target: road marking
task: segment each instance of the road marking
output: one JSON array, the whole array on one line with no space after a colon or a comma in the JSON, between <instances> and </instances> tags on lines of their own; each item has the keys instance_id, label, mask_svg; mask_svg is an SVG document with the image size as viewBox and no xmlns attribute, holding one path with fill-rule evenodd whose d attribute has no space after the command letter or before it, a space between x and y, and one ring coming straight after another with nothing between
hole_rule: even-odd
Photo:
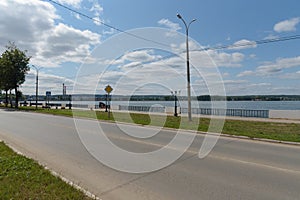
<instances>
[{"instance_id":1,"label":"road marking","mask_svg":"<svg viewBox=\"0 0 300 200\"><path fill-rule=\"evenodd\" d=\"M211 153L207 156L210 158L217 159L234 162L246 165L250 165L258 167L271 169L273 170L285 172L289 173L300 174L300 171L296 170L288 169L280 167L278 167L266 164L242 160L224 156L211 155L213 154ZM120 136L113 136L111 135L107 137L110 138L119 139L121 140L138 143L157 147L161 148L166 146L164 145L147 141L144 141L132 138ZM70 126L62 124L50 123L53 126L61 127L71 129L76 129L76 126ZM184 152L188 153L193 154L198 154L198 150L193 150L189 149ZM94 134L100 134L96 132L91 130L85 129L84 131ZM181 150L175 147L165 147L173 150L178 151ZM96 122L101 123L113 125L109 122L100 122L97 120L93 120ZM82 120L87 120L91 121L92 120L86 119L79 119ZM137 128L141 128L143 127L137 126ZM191 134L187 132L183 134ZM199 134L198 136L195 137L199 137ZM108 134L110 133L105 133Z\"/></svg>"}]
</instances>

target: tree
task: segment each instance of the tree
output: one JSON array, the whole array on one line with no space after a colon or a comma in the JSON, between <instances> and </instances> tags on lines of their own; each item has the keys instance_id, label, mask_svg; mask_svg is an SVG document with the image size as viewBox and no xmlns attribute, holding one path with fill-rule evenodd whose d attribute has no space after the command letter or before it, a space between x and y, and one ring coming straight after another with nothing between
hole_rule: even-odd
<instances>
[{"instance_id":1,"label":"tree","mask_svg":"<svg viewBox=\"0 0 300 200\"><path fill-rule=\"evenodd\" d=\"M18 105L18 89L20 85L24 83L25 79L25 76L30 69L28 65L29 63L30 57L26 56L26 51L22 51L16 47L17 46L13 43L9 43L6 50L1 56L0 63L0 67L1 81L0 86L5 90L6 94L6 103L8 99L7 97L8 91L14 89L15 91L15 106L17 109Z\"/></svg>"}]
</instances>

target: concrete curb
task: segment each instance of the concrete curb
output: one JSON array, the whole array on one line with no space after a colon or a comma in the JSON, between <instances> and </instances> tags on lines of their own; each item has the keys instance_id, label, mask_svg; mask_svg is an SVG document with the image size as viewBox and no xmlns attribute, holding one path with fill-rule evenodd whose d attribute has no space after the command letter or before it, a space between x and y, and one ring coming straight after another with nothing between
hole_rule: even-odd
<instances>
[{"instance_id":1,"label":"concrete curb","mask_svg":"<svg viewBox=\"0 0 300 200\"><path fill-rule=\"evenodd\" d=\"M14 147L7 143L2 140L0 140L0 142L3 142L16 153L19 155L21 155L29 159L33 159L34 160L41 166L45 169L49 171L53 176L58 177L63 181L76 189L82 192L87 196L93 199L98 200L103 200L101 199L89 191L85 189L77 184L68 179L61 174L60 174L53 170L49 168L45 165L39 162L39 161L29 157Z\"/></svg>"},{"instance_id":2,"label":"concrete curb","mask_svg":"<svg viewBox=\"0 0 300 200\"><path fill-rule=\"evenodd\" d=\"M250 141L255 141L271 143L279 144L292 145L296 146L300 146L300 142L294 142L288 141L276 140L261 138L253 138L246 136L231 135L227 134L221 134L221 136L226 137L242 139Z\"/></svg>"}]
</instances>

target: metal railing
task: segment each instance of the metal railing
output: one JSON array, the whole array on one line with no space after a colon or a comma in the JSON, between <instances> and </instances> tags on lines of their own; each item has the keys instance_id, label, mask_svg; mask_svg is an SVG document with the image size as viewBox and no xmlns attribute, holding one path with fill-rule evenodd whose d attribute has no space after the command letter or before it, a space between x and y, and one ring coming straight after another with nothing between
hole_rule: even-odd
<instances>
[{"instance_id":1,"label":"metal railing","mask_svg":"<svg viewBox=\"0 0 300 200\"><path fill-rule=\"evenodd\" d=\"M119 110L138 111L136 112L150 112L165 113L165 107L160 107L144 106L133 106L119 105Z\"/></svg>"},{"instance_id":2,"label":"metal railing","mask_svg":"<svg viewBox=\"0 0 300 200\"><path fill-rule=\"evenodd\" d=\"M212 108L193 108L192 111L193 114L210 115L228 116L247 117L268 118L269 118L269 110L257 110L239 109L230 109ZM181 108L181 113L187 114L187 108Z\"/></svg>"}]
</instances>

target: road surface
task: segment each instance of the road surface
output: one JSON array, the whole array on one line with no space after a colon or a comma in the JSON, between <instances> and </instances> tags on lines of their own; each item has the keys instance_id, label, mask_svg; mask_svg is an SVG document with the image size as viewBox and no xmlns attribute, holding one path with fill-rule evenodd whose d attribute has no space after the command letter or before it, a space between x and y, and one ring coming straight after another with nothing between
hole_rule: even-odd
<instances>
[{"instance_id":1,"label":"road surface","mask_svg":"<svg viewBox=\"0 0 300 200\"><path fill-rule=\"evenodd\" d=\"M103 200L136 199L155 199L172 200L177 199L230 200L240 199L245 200L262 199L267 200L300 199L300 147L289 145L275 144L232 138L220 138L217 144L211 153L203 159L198 159L198 152L203 140L203 135L197 136L188 151L173 164L156 172L139 174L124 173L107 167L95 159L85 148L79 138L72 118L15 111L6 111L0 108L0 139L27 155L37 160L44 165L96 195ZM141 139L137 140L123 135L117 125L113 123L101 122L99 124L116 145L131 151L142 152L152 151L169 141L177 133L171 130L163 130L149 141ZM144 127L131 125L125 125L128 129L143 132ZM92 124L99 122L91 120L80 119Z\"/></svg>"}]
</instances>

